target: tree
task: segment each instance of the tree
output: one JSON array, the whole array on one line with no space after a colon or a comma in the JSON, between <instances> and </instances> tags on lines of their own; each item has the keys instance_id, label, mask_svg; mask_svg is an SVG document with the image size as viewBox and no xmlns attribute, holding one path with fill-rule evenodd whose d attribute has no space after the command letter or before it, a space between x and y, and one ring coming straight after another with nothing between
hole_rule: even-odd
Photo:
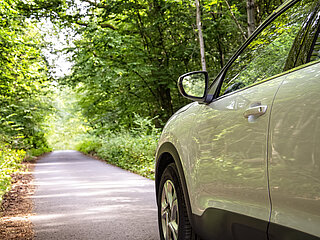
<instances>
[{"instance_id":1,"label":"tree","mask_svg":"<svg viewBox=\"0 0 320 240\"><path fill-rule=\"evenodd\" d=\"M119 1L115 0L107 1L81 0L77 1L57 0L38 0L31 3L25 2L19 5L21 10L25 15L37 19L45 16L61 27L72 27L78 35L75 46L65 50L71 53L74 64L71 75L59 80L60 84L65 84L76 88L81 95L82 112L92 127L117 129L123 127L128 128L132 126L134 112L143 117L150 117L154 119L156 126L161 127L172 114L183 105L188 102L178 94L176 83L178 76L189 71L199 70L200 66L208 71L211 76L215 76L226 63L246 37L245 30L248 22L246 2L237 0L220 0L210 1L204 0L200 3L196 0L196 6L185 0L131 0ZM271 12L279 2L275 0L257 0L254 8L249 10L256 13L249 20L259 24L265 16L261 13L260 9L266 9ZM198 19L195 25L194 18Z\"/></svg>"},{"instance_id":2,"label":"tree","mask_svg":"<svg viewBox=\"0 0 320 240\"><path fill-rule=\"evenodd\" d=\"M201 20L201 16L200 5L199 0L195 0L196 10L196 21L198 32L199 38L200 52L201 60L202 70L205 71L206 71L205 51L203 36L202 31Z\"/></svg>"},{"instance_id":3,"label":"tree","mask_svg":"<svg viewBox=\"0 0 320 240\"><path fill-rule=\"evenodd\" d=\"M248 29L248 36L249 36L254 32L256 27L255 22L255 5L254 0L248 0L246 1L247 5L247 13Z\"/></svg>"},{"instance_id":4,"label":"tree","mask_svg":"<svg viewBox=\"0 0 320 240\"><path fill-rule=\"evenodd\" d=\"M42 41L36 28L33 24L20 14L18 7L19 2L14 0L6 0L0 2L0 36L1 40L0 47L0 141L5 141L15 145L17 148L27 148L38 147L46 144L40 124L42 115L46 108L41 96L44 90L48 76L46 63L40 51L39 46Z\"/></svg>"}]
</instances>

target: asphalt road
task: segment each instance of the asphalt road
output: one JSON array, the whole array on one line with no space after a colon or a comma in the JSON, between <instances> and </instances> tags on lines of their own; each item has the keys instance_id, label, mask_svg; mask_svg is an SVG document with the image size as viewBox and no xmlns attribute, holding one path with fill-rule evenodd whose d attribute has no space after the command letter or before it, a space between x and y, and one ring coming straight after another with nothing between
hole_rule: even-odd
<instances>
[{"instance_id":1,"label":"asphalt road","mask_svg":"<svg viewBox=\"0 0 320 240\"><path fill-rule=\"evenodd\" d=\"M31 219L34 225L35 239L99 239L122 240L126 239L135 240L154 240L158 239L157 215L155 195L154 182L132 173L86 156L76 151L56 151L39 160L36 165L34 173L36 189L34 200L34 215Z\"/></svg>"}]
</instances>

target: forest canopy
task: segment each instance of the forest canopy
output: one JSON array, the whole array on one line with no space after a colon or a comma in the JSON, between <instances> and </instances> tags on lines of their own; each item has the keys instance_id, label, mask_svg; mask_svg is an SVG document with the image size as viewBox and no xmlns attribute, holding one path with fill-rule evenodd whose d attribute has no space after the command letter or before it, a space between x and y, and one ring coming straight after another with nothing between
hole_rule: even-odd
<instances>
[{"instance_id":1,"label":"forest canopy","mask_svg":"<svg viewBox=\"0 0 320 240\"><path fill-rule=\"evenodd\" d=\"M123 1L115 0L34 0L32 1L16 1L20 12L30 19L49 19L61 28L69 27L73 29L72 34L77 36L73 42L73 46L65 49L72 57L73 66L71 74L59 80L60 85L66 85L76 88L82 97L80 103L83 114L93 128L105 128L117 130L121 127L129 128L133 126L134 113L138 114L143 117L152 117L157 127L161 127L172 114L183 105L187 103L178 93L176 83L178 76L186 72L201 69L198 30L196 24L196 9L194 1L186 0L127 0ZM214 77L225 64L239 46L250 34L275 8L281 4L283 0L249 0L245 1L235 0L205 0L200 2L202 28L205 45L205 56L210 77Z\"/></svg>"},{"instance_id":2,"label":"forest canopy","mask_svg":"<svg viewBox=\"0 0 320 240\"><path fill-rule=\"evenodd\" d=\"M69 139L70 135L77 133L86 134L78 148L86 152L101 152L101 156L114 156L120 165L127 166L126 159L130 158L148 162L148 168L152 174L153 152L160 130L171 115L189 101L179 95L176 82L178 77L184 73L201 69L202 58L206 59L206 68L212 80L227 62L243 41L247 39L257 26L282 3L282 0L205 0L198 2L186 0L1 0L0 6L0 162L5 161L7 155L19 154L19 159L25 158L25 150L37 155L50 150L46 137L61 133L60 138ZM70 43L63 48L62 54L68 55L73 65L70 74L58 78L52 75L52 66L44 51L54 48L54 43L45 39L45 30L41 28L41 23L47 22L54 26L56 30L52 35L67 32ZM200 39L203 43L204 56L200 54ZM102 147L107 142L113 147L107 150ZM9 172L2 172L0 178L7 178ZM56 104L64 98L68 104ZM123 145L130 146L130 149L118 149ZM69 106L69 102L74 105L67 109L60 106ZM129 156L127 152L134 152L135 156ZM58 123L53 127L52 121ZM49 142L60 142L56 139Z\"/></svg>"}]
</instances>

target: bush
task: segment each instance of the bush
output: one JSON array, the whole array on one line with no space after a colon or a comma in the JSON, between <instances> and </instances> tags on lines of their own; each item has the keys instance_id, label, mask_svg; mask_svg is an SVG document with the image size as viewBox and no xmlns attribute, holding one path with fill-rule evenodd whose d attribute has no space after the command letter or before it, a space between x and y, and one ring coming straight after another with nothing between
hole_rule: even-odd
<instances>
[{"instance_id":1,"label":"bush","mask_svg":"<svg viewBox=\"0 0 320 240\"><path fill-rule=\"evenodd\" d=\"M136 115L135 120L136 127L130 130L121 130L115 133L113 133L106 131L105 135L100 135L99 137L92 133L85 135L77 146L77 150L78 150L87 154L93 154L107 161L107 162L149 178L154 180L154 164L155 156L154 156L159 136L159 130L152 125L152 119L142 119L140 116Z\"/></svg>"},{"instance_id":2,"label":"bush","mask_svg":"<svg viewBox=\"0 0 320 240\"><path fill-rule=\"evenodd\" d=\"M45 153L51 152L52 150L53 149L48 147L42 146L44 147L37 148L33 148L28 150L26 155L25 160L27 160L27 161L36 157L40 156Z\"/></svg>"},{"instance_id":3,"label":"bush","mask_svg":"<svg viewBox=\"0 0 320 240\"><path fill-rule=\"evenodd\" d=\"M11 186L11 175L20 169L21 163L24 160L29 160L41 155L46 152L50 152L52 150L45 146L35 149L36 148L28 149L27 151L20 149L14 149L10 144L6 143L0 141L0 203L1 205L3 195L10 190Z\"/></svg>"},{"instance_id":4,"label":"bush","mask_svg":"<svg viewBox=\"0 0 320 240\"><path fill-rule=\"evenodd\" d=\"M98 137L93 135L87 134L81 138L80 144L79 142L76 147L77 150L82 152L86 154L94 154L98 151L97 150L101 148L101 139Z\"/></svg>"},{"instance_id":5,"label":"bush","mask_svg":"<svg viewBox=\"0 0 320 240\"><path fill-rule=\"evenodd\" d=\"M5 193L10 190L11 182L11 174L19 169L20 165L20 164L26 156L26 152L23 150L19 150L11 149L9 145L2 143L0 143L0 203L2 200L2 198Z\"/></svg>"}]
</instances>

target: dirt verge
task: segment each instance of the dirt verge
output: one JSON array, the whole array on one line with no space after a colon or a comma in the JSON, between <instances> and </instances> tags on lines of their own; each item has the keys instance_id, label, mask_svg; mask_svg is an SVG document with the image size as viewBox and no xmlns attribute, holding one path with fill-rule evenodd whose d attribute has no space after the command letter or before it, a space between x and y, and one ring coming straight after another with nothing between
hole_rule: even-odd
<instances>
[{"instance_id":1,"label":"dirt verge","mask_svg":"<svg viewBox=\"0 0 320 240\"><path fill-rule=\"evenodd\" d=\"M22 167L24 171L19 173L15 173L12 178L12 189L4 196L2 205L0 209L0 239L18 239L31 240L34 236L32 224L29 218L32 213L32 209L33 205L31 197L34 192L33 177L32 173L34 168L35 163L23 163Z\"/></svg>"}]
</instances>

